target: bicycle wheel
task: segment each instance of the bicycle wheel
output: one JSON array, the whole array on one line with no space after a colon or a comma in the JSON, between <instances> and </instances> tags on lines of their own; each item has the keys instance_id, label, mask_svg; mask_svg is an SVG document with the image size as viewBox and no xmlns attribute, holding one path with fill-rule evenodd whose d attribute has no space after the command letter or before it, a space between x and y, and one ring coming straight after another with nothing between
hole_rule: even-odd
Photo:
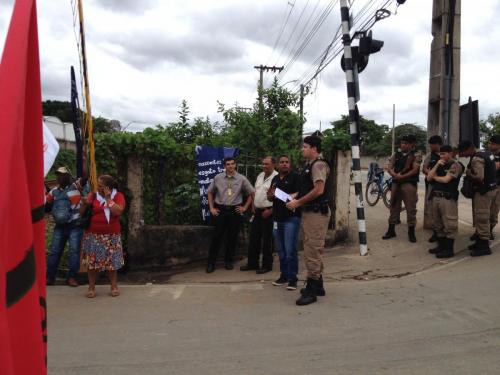
<instances>
[{"instance_id":1,"label":"bicycle wheel","mask_svg":"<svg viewBox=\"0 0 500 375\"><path fill-rule=\"evenodd\" d=\"M391 197L392 199L391 193L392 195L391 189L386 185L382 194L383 201L385 205L389 210L391 206ZM406 209L403 202L402 201L401 210L399 211L403 211Z\"/></svg>"},{"instance_id":2,"label":"bicycle wheel","mask_svg":"<svg viewBox=\"0 0 500 375\"><path fill-rule=\"evenodd\" d=\"M375 206L378 202L380 198L381 193L380 195L379 187L376 180L372 180L367 184L365 193L366 201L370 206Z\"/></svg>"},{"instance_id":3,"label":"bicycle wheel","mask_svg":"<svg viewBox=\"0 0 500 375\"><path fill-rule=\"evenodd\" d=\"M391 206L391 189L386 185L384 188L383 194L382 195L383 201L385 205L389 210Z\"/></svg>"}]
</instances>

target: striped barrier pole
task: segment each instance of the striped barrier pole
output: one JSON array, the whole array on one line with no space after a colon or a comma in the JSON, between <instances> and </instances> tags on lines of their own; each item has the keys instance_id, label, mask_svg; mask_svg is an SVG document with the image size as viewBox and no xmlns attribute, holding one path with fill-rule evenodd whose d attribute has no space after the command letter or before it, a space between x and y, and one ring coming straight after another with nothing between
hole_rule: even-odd
<instances>
[{"instance_id":1,"label":"striped barrier pole","mask_svg":"<svg viewBox=\"0 0 500 375\"><path fill-rule=\"evenodd\" d=\"M347 86L350 126L352 157L352 168L355 187L357 214L357 218L359 237L360 251L360 255L364 256L368 254L365 215L363 199L361 178L360 157L358 125L359 115L356 104L357 100L356 95L356 90L357 84L355 81L354 68L358 69L353 60L352 55L350 29L351 28L348 3L347 0L340 0L343 41L344 49L345 71Z\"/></svg>"}]
</instances>

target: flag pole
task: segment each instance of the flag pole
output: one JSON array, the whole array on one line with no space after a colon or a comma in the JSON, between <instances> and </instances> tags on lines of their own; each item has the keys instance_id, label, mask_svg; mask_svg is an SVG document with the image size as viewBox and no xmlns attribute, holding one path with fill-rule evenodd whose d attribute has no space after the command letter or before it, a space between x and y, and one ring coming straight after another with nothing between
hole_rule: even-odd
<instances>
[{"instance_id":1,"label":"flag pole","mask_svg":"<svg viewBox=\"0 0 500 375\"><path fill-rule=\"evenodd\" d=\"M93 191L96 191L97 187L97 175L95 159L94 137L90 95L88 73L86 53L86 48L84 26L83 5L82 0L78 0L78 8L81 44L81 50L83 65L84 89L84 102L86 111L84 121L84 139L86 139L84 147L84 154L88 156L89 172L89 181Z\"/></svg>"}]
</instances>

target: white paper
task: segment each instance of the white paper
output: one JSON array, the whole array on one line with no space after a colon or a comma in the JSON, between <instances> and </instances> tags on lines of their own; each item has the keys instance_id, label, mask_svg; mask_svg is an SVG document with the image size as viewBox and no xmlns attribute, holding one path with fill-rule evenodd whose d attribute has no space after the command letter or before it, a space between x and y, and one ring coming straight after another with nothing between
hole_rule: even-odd
<instances>
[{"instance_id":1,"label":"white paper","mask_svg":"<svg viewBox=\"0 0 500 375\"><path fill-rule=\"evenodd\" d=\"M46 176L53 164L59 151L59 145L57 141L47 126L43 122L43 140L44 162L44 176Z\"/></svg>"},{"instance_id":2,"label":"white paper","mask_svg":"<svg viewBox=\"0 0 500 375\"><path fill-rule=\"evenodd\" d=\"M275 197L282 201L286 203L287 202L293 200L293 199L291 196L280 189L276 187L275 192Z\"/></svg>"}]
</instances>

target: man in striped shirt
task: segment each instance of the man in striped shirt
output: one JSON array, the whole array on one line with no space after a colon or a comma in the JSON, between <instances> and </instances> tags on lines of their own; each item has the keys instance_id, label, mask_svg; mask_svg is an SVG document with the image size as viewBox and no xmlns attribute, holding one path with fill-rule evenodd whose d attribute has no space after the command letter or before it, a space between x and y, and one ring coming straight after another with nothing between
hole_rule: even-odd
<instances>
[{"instance_id":1,"label":"man in striped shirt","mask_svg":"<svg viewBox=\"0 0 500 375\"><path fill-rule=\"evenodd\" d=\"M54 285L60 260L67 242L69 243L69 248L67 284L73 287L79 286L76 278L80 265L80 250L83 233L83 229L81 225L79 210L81 202L81 187L72 181L71 173L67 167L59 167L56 172L58 186L50 190L46 197L46 211L51 211L54 218L55 224L49 255L47 261L47 276L46 281L47 285Z\"/></svg>"}]
</instances>

